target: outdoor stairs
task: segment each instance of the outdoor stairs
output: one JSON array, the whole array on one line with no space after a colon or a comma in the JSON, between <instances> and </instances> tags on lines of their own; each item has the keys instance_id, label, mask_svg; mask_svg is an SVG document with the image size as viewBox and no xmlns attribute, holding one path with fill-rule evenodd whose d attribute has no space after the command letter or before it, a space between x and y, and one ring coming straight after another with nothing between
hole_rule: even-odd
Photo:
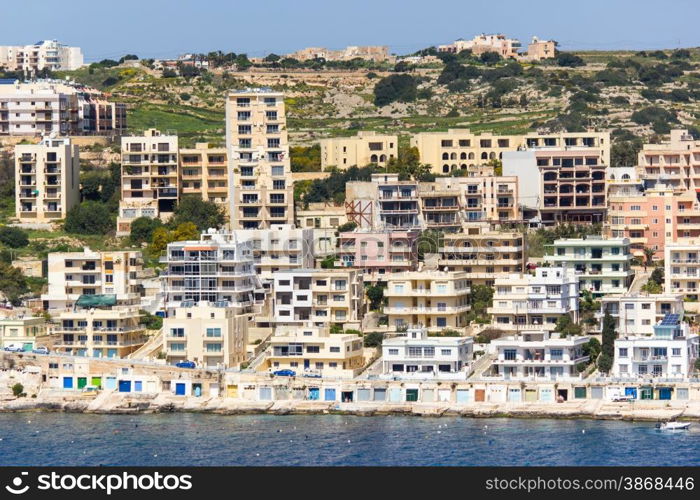
<instances>
[{"instance_id":1,"label":"outdoor stairs","mask_svg":"<svg viewBox=\"0 0 700 500\"><path fill-rule=\"evenodd\" d=\"M496 354L491 353L487 353L474 362L471 368L471 376L480 377L482 376L484 371L488 369L496 358Z\"/></svg>"},{"instance_id":2,"label":"outdoor stairs","mask_svg":"<svg viewBox=\"0 0 700 500\"><path fill-rule=\"evenodd\" d=\"M157 350L162 349L163 345L163 327L158 332L150 338L145 344L135 351L131 353L127 356L127 359L143 359L157 355Z\"/></svg>"},{"instance_id":3,"label":"outdoor stairs","mask_svg":"<svg viewBox=\"0 0 700 500\"><path fill-rule=\"evenodd\" d=\"M266 358L269 353L269 346L264 344L269 344L269 342L265 341L259 354L254 358L250 362L247 369L249 370L256 371L257 369L262 363Z\"/></svg>"}]
</instances>

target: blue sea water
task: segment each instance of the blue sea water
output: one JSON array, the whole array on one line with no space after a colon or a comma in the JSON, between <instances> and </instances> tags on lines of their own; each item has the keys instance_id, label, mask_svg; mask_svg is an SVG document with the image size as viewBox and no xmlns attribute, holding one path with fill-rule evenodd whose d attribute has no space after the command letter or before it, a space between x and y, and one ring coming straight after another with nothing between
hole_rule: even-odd
<instances>
[{"instance_id":1,"label":"blue sea water","mask_svg":"<svg viewBox=\"0 0 700 500\"><path fill-rule=\"evenodd\" d=\"M392 416L363 417L330 415L308 416L275 416L269 415L223 416L198 414L118 415L96 415L49 413L0 413L0 465L150 466L283 465L319 466L366 465L426 466L439 465L525 465L631 465L649 466L700 465L700 423L685 432L667 432L656 430L653 423L577 420L525 420L513 419L427 418Z\"/></svg>"}]
</instances>

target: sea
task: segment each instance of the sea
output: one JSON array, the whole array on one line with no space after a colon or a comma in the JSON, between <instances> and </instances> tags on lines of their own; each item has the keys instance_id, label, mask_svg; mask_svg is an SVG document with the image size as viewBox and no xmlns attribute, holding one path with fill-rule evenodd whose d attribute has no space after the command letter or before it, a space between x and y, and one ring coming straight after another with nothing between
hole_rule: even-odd
<instances>
[{"instance_id":1,"label":"sea","mask_svg":"<svg viewBox=\"0 0 700 500\"><path fill-rule=\"evenodd\" d=\"M652 423L588 420L520 419L497 418L479 419L454 417L428 418L405 416L384 416L302 415L290 416L256 415L232 416L185 413L138 415L107 415L52 413L0 413L0 466L375 466L636 466L700 466L700 424L693 424L688 431L660 431Z\"/></svg>"}]
</instances>

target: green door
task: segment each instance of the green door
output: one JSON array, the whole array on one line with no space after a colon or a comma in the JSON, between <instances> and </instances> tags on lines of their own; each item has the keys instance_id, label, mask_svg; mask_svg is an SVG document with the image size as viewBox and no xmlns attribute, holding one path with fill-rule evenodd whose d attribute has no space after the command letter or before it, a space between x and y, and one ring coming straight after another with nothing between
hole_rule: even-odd
<instances>
[{"instance_id":1,"label":"green door","mask_svg":"<svg viewBox=\"0 0 700 500\"><path fill-rule=\"evenodd\" d=\"M85 377L78 377L77 382L77 387L79 390L84 388L87 384L87 378Z\"/></svg>"},{"instance_id":2,"label":"green door","mask_svg":"<svg viewBox=\"0 0 700 500\"><path fill-rule=\"evenodd\" d=\"M406 389L406 401L409 402L414 402L418 401L418 389Z\"/></svg>"},{"instance_id":3,"label":"green door","mask_svg":"<svg viewBox=\"0 0 700 500\"><path fill-rule=\"evenodd\" d=\"M26 342L28 343L23 343L23 351L27 352L31 352L33 349L33 343L31 342Z\"/></svg>"},{"instance_id":4,"label":"green door","mask_svg":"<svg viewBox=\"0 0 700 500\"><path fill-rule=\"evenodd\" d=\"M101 377L92 377L91 381L91 385L96 387L101 388Z\"/></svg>"},{"instance_id":5,"label":"green door","mask_svg":"<svg viewBox=\"0 0 700 500\"><path fill-rule=\"evenodd\" d=\"M652 400L653 398L653 388L651 387L642 387L640 391L641 395L640 399L645 400Z\"/></svg>"}]
</instances>

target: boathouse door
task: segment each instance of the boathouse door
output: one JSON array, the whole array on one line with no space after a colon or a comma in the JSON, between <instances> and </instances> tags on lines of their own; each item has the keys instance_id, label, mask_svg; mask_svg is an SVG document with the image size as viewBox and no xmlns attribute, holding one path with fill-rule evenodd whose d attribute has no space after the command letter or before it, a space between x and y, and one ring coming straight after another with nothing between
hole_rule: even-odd
<instances>
[{"instance_id":1,"label":"boathouse door","mask_svg":"<svg viewBox=\"0 0 700 500\"><path fill-rule=\"evenodd\" d=\"M304 369L307 370L310 368L310 361L307 359L305 359L304 362Z\"/></svg>"},{"instance_id":2,"label":"boathouse door","mask_svg":"<svg viewBox=\"0 0 700 500\"><path fill-rule=\"evenodd\" d=\"M478 402L484 402L485 400L485 389L475 389L475 401Z\"/></svg>"},{"instance_id":3,"label":"boathouse door","mask_svg":"<svg viewBox=\"0 0 700 500\"><path fill-rule=\"evenodd\" d=\"M185 383L176 383L175 390L175 395L180 395L184 396L186 392L186 387Z\"/></svg>"}]
</instances>

